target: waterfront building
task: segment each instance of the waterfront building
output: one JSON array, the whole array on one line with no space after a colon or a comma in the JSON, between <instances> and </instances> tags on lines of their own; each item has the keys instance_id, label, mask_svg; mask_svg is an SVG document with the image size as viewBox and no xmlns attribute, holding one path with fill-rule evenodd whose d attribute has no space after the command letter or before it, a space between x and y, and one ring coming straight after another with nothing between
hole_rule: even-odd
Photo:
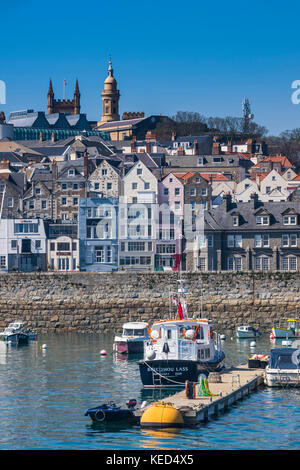
<instances>
[{"instance_id":1,"label":"waterfront building","mask_svg":"<svg viewBox=\"0 0 300 470\"><path fill-rule=\"evenodd\" d=\"M175 270L184 269L184 261L182 255L184 203L184 187L182 181L175 175L170 173L158 183L158 195L159 217L159 221L156 233L155 256L155 261L154 270L160 270L170 269Z\"/></svg>"},{"instance_id":2,"label":"waterfront building","mask_svg":"<svg viewBox=\"0 0 300 470\"><path fill-rule=\"evenodd\" d=\"M47 269L47 245L46 234L43 220L39 219L2 219L0 221L0 271L9 272L21 272L44 271Z\"/></svg>"},{"instance_id":3,"label":"waterfront building","mask_svg":"<svg viewBox=\"0 0 300 470\"><path fill-rule=\"evenodd\" d=\"M88 197L80 198L79 207L79 218L78 227L80 246L80 269L83 271L114 271L118 269L118 198L103 198L95 195L94 197Z\"/></svg>"},{"instance_id":4,"label":"waterfront building","mask_svg":"<svg viewBox=\"0 0 300 470\"><path fill-rule=\"evenodd\" d=\"M10 168L10 164L8 160L2 159L0 163L0 217L7 218L16 218L22 216L22 199L24 192L26 189L26 180L24 172L20 173L15 171Z\"/></svg>"},{"instance_id":5,"label":"waterfront building","mask_svg":"<svg viewBox=\"0 0 300 470\"><path fill-rule=\"evenodd\" d=\"M80 248L79 240L65 235L63 235L56 238L52 237L47 240L47 255L48 271L69 272L74 272L79 271L80 267L80 255L79 246Z\"/></svg>"},{"instance_id":6,"label":"waterfront building","mask_svg":"<svg viewBox=\"0 0 300 470\"><path fill-rule=\"evenodd\" d=\"M121 177L121 172L118 166L121 162L117 160L117 165L112 161L106 160L104 159L89 176L89 189L102 195L102 197L118 197L121 193L121 188L122 184Z\"/></svg>"}]
</instances>

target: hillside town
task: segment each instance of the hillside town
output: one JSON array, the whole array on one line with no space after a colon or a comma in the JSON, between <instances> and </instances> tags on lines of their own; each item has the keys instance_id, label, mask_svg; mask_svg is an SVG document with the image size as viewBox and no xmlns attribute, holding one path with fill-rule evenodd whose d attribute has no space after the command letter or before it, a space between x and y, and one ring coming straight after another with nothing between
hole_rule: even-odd
<instances>
[{"instance_id":1,"label":"hillside town","mask_svg":"<svg viewBox=\"0 0 300 470\"><path fill-rule=\"evenodd\" d=\"M120 118L119 109L120 94L110 61L101 97L103 106L101 120L89 121L86 114L81 113L79 84L76 80L73 100L55 99L53 84L49 81L47 113L30 109L12 112L7 116L0 112L0 272L65 272L88 271L110 272L119 270L138 271L298 271L300 266L300 176L294 163L281 153L273 153L264 140L242 136L235 140L213 133L180 136L172 132L168 141L157 136L160 125L170 124L170 118L162 115L145 116L144 112L124 112Z\"/></svg>"}]
</instances>

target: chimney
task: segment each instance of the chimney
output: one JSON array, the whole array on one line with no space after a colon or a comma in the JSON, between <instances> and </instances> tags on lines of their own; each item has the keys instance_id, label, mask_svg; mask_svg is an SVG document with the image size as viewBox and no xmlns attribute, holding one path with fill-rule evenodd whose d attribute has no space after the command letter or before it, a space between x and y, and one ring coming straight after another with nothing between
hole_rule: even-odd
<instances>
[{"instance_id":1,"label":"chimney","mask_svg":"<svg viewBox=\"0 0 300 470\"><path fill-rule=\"evenodd\" d=\"M131 142L131 153L136 153L136 136L133 136Z\"/></svg>"},{"instance_id":2,"label":"chimney","mask_svg":"<svg viewBox=\"0 0 300 470\"><path fill-rule=\"evenodd\" d=\"M54 182L57 178L58 174L57 173L58 169L57 171L57 165L56 160L53 160L52 165L52 182Z\"/></svg>"},{"instance_id":3,"label":"chimney","mask_svg":"<svg viewBox=\"0 0 300 470\"><path fill-rule=\"evenodd\" d=\"M56 132L52 131L51 136L51 141L54 142L56 141L55 133Z\"/></svg>"},{"instance_id":4,"label":"chimney","mask_svg":"<svg viewBox=\"0 0 300 470\"><path fill-rule=\"evenodd\" d=\"M220 143L218 142L213 142L212 153L214 155L220 155Z\"/></svg>"},{"instance_id":5,"label":"chimney","mask_svg":"<svg viewBox=\"0 0 300 470\"><path fill-rule=\"evenodd\" d=\"M197 140L194 140L194 155L198 155L199 151L199 145Z\"/></svg>"},{"instance_id":6,"label":"chimney","mask_svg":"<svg viewBox=\"0 0 300 470\"><path fill-rule=\"evenodd\" d=\"M226 212L230 211L232 207L232 195L230 193L226 193L223 198L223 199L225 206Z\"/></svg>"},{"instance_id":7,"label":"chimney","mask_svg":"<svg viewBox=\"0 0 300 470\"><path fill-rule=\"evenodd\" d=\"M89 163L88 154L86 150L84 153L84 177L87 179L89 175Z\"/></svg>"},{"instance_id":8,"label":"chimney","mask_svg":"<svg viewBox=\"0 0 300 470\"><path fill-rule=\"evenodd\" d=\"M44 137L43 132L40 132L39 138L40 142L44 140Z\"/></svg>"},{"instance_id":9,"label":"chimney","mask_svg":"<svg viewBox=\"0 0 300 470\"><path fill-rule=\"evenodd\" d=\"M0 163L0 167L1 175L0 173L1 178L3 178L7 180L9 179L9 176L11 172L10 168L10 164L8 160L4 159L2 159Z\"/></svg>"},{"instance_id":10,"label":"chimney","mask_svg":"<svg viewBox=\"0 0 300 470\"><path fill-rule=\"evenodd\" d=\"M233 142L229 141L227 143L227 151L228 153L232 153L232 143Z\"/></svg>"},{"instance_id":11,"label":"chimney","mask_svg":"<svg viewBox=\"0 0 300 470\"><path fill-rule=\"evenodd\" d=\"M250 196L250 204L251 208L255 210L256 209L259 207L258 201L259 203L259 198L258 194L254 193L253 192Z\"/></svg>"},{"instance_id":12,"label":"chimney","mask_svg":"<svg viewBox=\"0 0 300 470\"><path fill-rule=\"evenodd\" d=\"M171 139L172 137L172 141L175 141L176 137L176 132L174 131L173 130L171 135L172 135Z\"/></svg>"},{"instance_id":13,"label":"chimney","mask_svg":"<svg viewBox=\"0 0 300 470\"><path fill-rule=\"evenodd\" d=\"M247 142L247 153L252 153L252 145L253 141L252 139L248 139Z\"/></svg>"},{"instance_id":14,"label":"chimney","mask_svg":"<svg viewBox=\"0 0 300 470\"><path fill-rule=\"evenodd\" d=\"M178 147L177 155L179 156L183 156L185 155L185 151L183 147Z\"/></svg>"},{"instance_id":15,"label":"chimney","mask_svg":"<svg viewBox=\"0 0 300 470\"><path fill-rule=\"evenodd\" d=\"M151 143L149 139L147 139L146 142L146 153L150 154L151 152Z\"/></svg>"}]
</instances>

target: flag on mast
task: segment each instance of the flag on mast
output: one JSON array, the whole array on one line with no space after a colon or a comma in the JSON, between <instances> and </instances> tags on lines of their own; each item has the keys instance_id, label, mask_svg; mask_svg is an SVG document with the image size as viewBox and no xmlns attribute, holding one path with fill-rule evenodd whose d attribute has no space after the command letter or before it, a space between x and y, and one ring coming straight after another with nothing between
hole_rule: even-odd
<instances>
[{"instance_id":1,"label":"flag on mast","mask_svg":"<svg viewBox=\"0 0 300 470\"><path fill-rule=\"evenodd\" d=\"M180 320L183 320L184 317L183 316L182 307L180 301L178 304L178 316Z\"/></svg>"}]
</instances>

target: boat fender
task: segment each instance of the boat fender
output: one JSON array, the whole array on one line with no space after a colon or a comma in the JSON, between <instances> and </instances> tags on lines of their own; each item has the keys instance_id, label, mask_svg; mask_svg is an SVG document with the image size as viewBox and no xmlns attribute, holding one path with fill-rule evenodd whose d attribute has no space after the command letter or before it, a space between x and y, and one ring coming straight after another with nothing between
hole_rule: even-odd
<instances>
[{"instance_id":1,"label":"boat fender","mask_svg":"<svg viewBox=\"0 0 300 470\"><path fill-rule=\"evenodd\" d=\"M160 340L161 334L161 330L159 330L159 333L157 337L158 338L152 337L152 331L150 327L148 325L147 328L150 340L151 340L151 343L153 343L157 341L159 338ZM158 330L154 330L155 334L157 331Z\"/></svg>"},{"instance_id":2,"label":"boat fender","mask_svg":"<svg viewBox=\"0 0 300 470\"><path fill-rule=\"evenodd\" d=\"M105 415L104 411L100 409L101 410L97 410L96 414L95 412L95 417L98 422L103 422L105 419Z\"/></svg>"}]
</instances>

